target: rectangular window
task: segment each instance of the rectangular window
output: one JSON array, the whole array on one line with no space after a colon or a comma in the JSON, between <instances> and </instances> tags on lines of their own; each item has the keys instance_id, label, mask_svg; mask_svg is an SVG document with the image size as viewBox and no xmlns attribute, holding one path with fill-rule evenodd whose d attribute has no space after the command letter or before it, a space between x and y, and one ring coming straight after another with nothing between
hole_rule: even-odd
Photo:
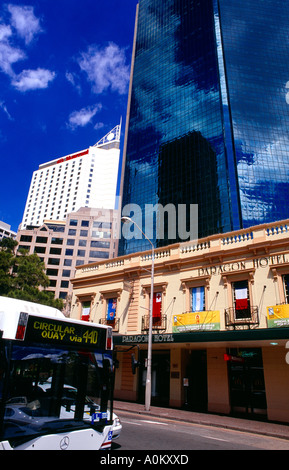
<instances>
[{"instance_id":1,"label":"rectangular window","mask_svg":"<svg viewBox=\"0 0 289 470\"><path fill-rule=\"evenodd\" d=\"M60 263L60 259L58 258L49 258L48 261L48 265L59 265Z\"/></svg>"},{"instance_id":2,"label":"rectangular window","mask_svg":"<svg viewBox=\"0 0 289 470\"><path fill-rule=\"evenodd\" d=\"M47 276L57 276L58 274L58 269L49 269L49 267L46 271Z\"/></svg>"},{"instance_id":3,"label":"rectangular window","mask_svg":"<svg viewBox=\"0 0 289 470\"><path fill-rule=\"evenodd\" d=\"M46 249L46 247L35 246L34 251L34 253L41 253L41 254L45 253Z\"/></svg>"},{"instance_id":4,"label":"rectangular window","mask_svg":"<svg viewBox=\"0 0 289 470\"><path fill-rule=\"evenodd\" d=\"M47 243L47 237L43 237L40 236L36 237L36 243Z\"/></svg>"},{"instance_id":5,"label":"rectangular window","mask_svg":"<svg viewBox=\"0 0 289 470\"><path fill-rule=\"evenodd\" d=\"M70 277L71 273L71 271L69 270L65 270L65 268L62 272L62 276L65 277Z\"/></svg>"},{"instance_id":6,"label":"rectangular window","mask_svg":"<svg viewBox=\"0 0 289 470\"><path fill-rule=\"evenodd\" d=\"M89 252L89 256L92 258L98 258L107 259L109 258L109 254L108 252L96 251L92 250Z\"/></svg>"},{"instance_id":7,"label":"rectangular window","mask_svg":"<svg viewBox=\"0 0 289 470\"><path fill-rule=\"evenodd\" d=\"M27 242L31 242L32 240L32 236L25 235L21 235L20 240L21 241Z\"/></svg>"},{"instance_id":8,"label":"rectangular window","mask_svg":"<svg viewBox=\"0 0 289 470\"><path fill-rule=\"evenodd\" d=\"M58 238L52 237L51 241L51 245L52 244L62 245L63 244L63 240L62 238Z\"/></svg>"},{"instance_id":9,"label":"rectangular window","mask_svg":"<svg viewBox=\"0 0 289 470\"><path fill-rule=\"evenodd\" d=\"M75 219L71 219L70 222L70 226L77 226L77 220Z\"/></svg>"},{"instance_id":10,"label":"rectangular window","mask_svg":"<svg viewBox=\"0 0 289 470\"><path fill-rule=\"evenodd\" d=\"M52 248L54 247L50 248L50 252L48 253L56 255L61 255L61 248Z\"/></svg>"},{"instance_id":11,"label":"rectangular window","mask_svg":"<svg viewBox=\"0 0 289 470\"><path fill-rule=\"evenodd\" d=\"M97 231L92 231L92 238L103 238L103 232Z\"/></svg>"},{"instance_id":12,"label":"rectangular window","mask_svg":"<svg viewBox=\"0 0 289 470\"><path fill-rule=\"evenodd\" d=\"M67 256L73 256L73 249L66 249L65 254Z\"/></svg>"},{"instance_id":13,"label":"rectangular window","mask_svg":"<svg viewBox=\"0 0 289 470\"><path fill-rule=\"evenodd\" d=\"M71 350L61 344L51 345L28 342L25 347L17 342L11 342L11 358L9 362L9 367L2 363L2 354L1 358L1 372L4 371L11 386L7 395L10 400L1 404L1 413L4 419L3 431L1 428L1 439L18 443L24 440L31 440L40 438L44 435L59 436L59 441L63 435L57 433L66 428L66 432L88 429L93 414L110 409L110 375L108 371L112 368L110 356L105 355L101 350L96 353L87 354L80 348L79 353L75 348ZM94 426L99 434L99 426L103 429L104 424L96 422ZM61 292L61 299L67 293ZM33 425L36 420L38 425ZM89 329L89 325L85 328Z\"/></svg>"},{"instance_id":14,"label":"rectangular window","mask_svg":"<svg viewBox=\"0 0 289 470\"><path fill-rule=\"evenodd\" d=\"M79 249L77 252L77 256L81 257L85 257L85 250Z\"/></svg>"},{"instance_id":15,"label":"rectangular window","mask_svg":"<svg viewBox=\"0 0 289 470\"><path fill-rule=\"evenodd\" d=\"M85 264L85 260L83 259L77 259L75 265L78 266Z\"/></svg>"},{"instance_id":16,"label":"rectangular window","mask_svg":"<svg viewBox=\"0 0 289 470\"><path fill-rule=\"evenodd\" d=\"M62 299L66 299L67 295L67 292L60 292L59 294L59 298Z\"/></svg>"},{"instance_id":17,"label":"rectangular window","mask_svg":"<svg viewBox=\"0 0 289 470\"><path fill-rule=\"evenodd\" d=\"M61 288L68 288L69 286L69 281L63 281L62 279L61 284Z\"/></svg>"},{"instance_id":18,"label":"rectangular window","mask_svg":"<svg viewBox=\"0 0 289 470\"><path fill-rule=\"evenodd\" d=\"M92 240L90 244L92 248L93 247L104 248L109 248L110 246L110 242L101 241L93 240Z\"/></svg>"}]
</instances>

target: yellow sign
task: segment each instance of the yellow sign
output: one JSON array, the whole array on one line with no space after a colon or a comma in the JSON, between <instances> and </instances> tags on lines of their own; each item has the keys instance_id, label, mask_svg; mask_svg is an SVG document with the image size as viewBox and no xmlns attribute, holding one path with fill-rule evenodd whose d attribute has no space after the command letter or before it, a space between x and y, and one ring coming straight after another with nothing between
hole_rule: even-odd
<instances>
[{"instance_id":1,"label":"yellow sign","mask_svg":"<svg viewBox=\"0 0 289 470\"><path fill-rule=\"evenodd\" d=\"M220 311L202 311L200 312L190 312L177 315L173 316L173 332L178 333L178 332L193 331L203 330L207 331L212 330L220 330Z\"/></svg>"},{"instance_id":2,"label":"yellow sign","mask_svg":"<svg viewBox=\"0 0 289 470\"><path fill-rule=\"evenodd\" d=\"M280 327L289 326L289 304L281 304L283 305L278 305L267 307L267 313L268 327L272 328L273 327Z\"/></svg>"}]
</instances>

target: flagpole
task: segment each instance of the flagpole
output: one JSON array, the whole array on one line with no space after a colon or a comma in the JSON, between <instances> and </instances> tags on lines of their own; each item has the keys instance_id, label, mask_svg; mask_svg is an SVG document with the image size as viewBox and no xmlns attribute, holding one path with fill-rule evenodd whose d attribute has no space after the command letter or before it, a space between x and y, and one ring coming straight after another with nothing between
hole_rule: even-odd
<instances>
[{"instance_id":1,"label":"flagpole","mask_svg":"<svg viewBox=\"0 0 289 470\"><path fill-rule=\"evenodd\" d=\"M152 244L152 256L151 279L151 291L150 300L149 319L149 323L148 346L147 369L146 383L145 394L145 410L148 411L150 410L151 398L151 379L152 357L152 322L153 302L154 280L154 248Z\"/></svg>"},{"instance_id":2,"label":"flagpole","mask_svg":"<svg viewBox=\"0 0 289 470\"><path fill-rule=\"evenodd\" d=\"M149 239L137 224L137 223L133 221L130 217L123 216L121 219L122 222L130 222L134 224L140 231L143 235L149 242L152 248L152 253L151 276L151 293L150 297L149 318L148 346L147 365L147 370L145 392L145 410L148 411L150 410L151 400L151 385L152 353L152 325L153 303L154 281L154 260L155 256L154 251L154 246L150 239Z\"/></svg>"}]
</instances>

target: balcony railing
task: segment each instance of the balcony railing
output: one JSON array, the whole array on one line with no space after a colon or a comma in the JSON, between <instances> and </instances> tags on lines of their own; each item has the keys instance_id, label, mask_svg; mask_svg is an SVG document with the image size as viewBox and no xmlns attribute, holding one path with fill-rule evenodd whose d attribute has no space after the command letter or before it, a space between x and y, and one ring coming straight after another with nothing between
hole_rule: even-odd
<instances>
[{"instance_id":1,"label":"balcony railing","mask_svg":"<svg viewBox=\"0 0 289 470\"><path fill-rule=\"evenodd\" d=\"M159 317L154 317L152 323L152 330L161 331L166 331L167 327L167 317L166 315L162 315ZM149 329L149 315L144 315L146 316L142 316L142 331L148 331Z\"/></svg>"},{"instance_id":2,"label":"balcony railing","mask_svg":"<svg viewBox=\"0 0 289 470\"><path fill-rule=\"evenodd\" d=\"M108 320L105 318L99 320L99 323L105 325L112 326L112 328L114 332L118 332L119 331L119 327L120 319L118 318L112 320Z\"/></svg>"},{"instance_id":3,"label":"balcony railing","mask_svg":"<svg viewBox=\"0 0 289 470\"><path fill-rule=\"evenodd\" d=\"M253 306L245 309L239 310L233 307L225 309L225 324L226 328L238 329L255 327L259 326L259 321L258 306Z\"/></svg>"}]
</instances>

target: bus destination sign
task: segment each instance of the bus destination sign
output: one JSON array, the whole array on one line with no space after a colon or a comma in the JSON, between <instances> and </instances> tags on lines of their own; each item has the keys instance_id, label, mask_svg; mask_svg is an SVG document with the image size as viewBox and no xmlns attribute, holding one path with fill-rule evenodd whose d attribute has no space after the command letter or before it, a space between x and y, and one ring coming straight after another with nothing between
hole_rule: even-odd
<instances>
[{"instance_id":1,"label":"bus destination sign","mask_svg":"<svg viewBox=\"0 0 289 470\"><path fill-rule=\"evenodd\" d=\"M65 321L33 316L29 316L28 322L25 335L25 340L36 342L43 342L66 345L77 345L83 348L105 348L106 342L106 329L95 326L91 326L89 324L82 324L66 322Z\"/></svg>"}]
</instances>

